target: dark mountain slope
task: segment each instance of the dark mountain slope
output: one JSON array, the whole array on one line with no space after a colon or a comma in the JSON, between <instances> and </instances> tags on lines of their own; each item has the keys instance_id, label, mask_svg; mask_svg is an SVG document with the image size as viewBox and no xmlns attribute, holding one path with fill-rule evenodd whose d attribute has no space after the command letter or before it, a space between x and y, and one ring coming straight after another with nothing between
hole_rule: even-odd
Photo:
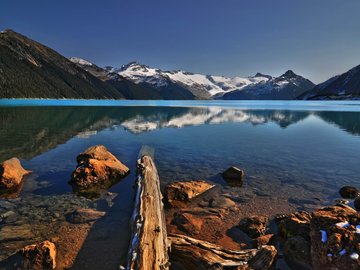
<instances>
[{"instance_id":1,"label":"dark mountain slope","mask_svg":"<svg viewBox=\"0 0 360 270\"><path fill-rule=\"evenodd\" d=\"M340 75L335 76L324 82L316 86L312 89L299 96L298 99L356 99L360 98L360 65Z\"/></svg>"},{"instance_id":2,"label":"dark mountain slope","mask_svg":"<svg viewBox=\"0 0 360 270\"><path fill-rule=\"evenodd\" d=\"M43 45L15 32L10 30L7 30L0 33L0 98L70 98L101 99L117 99L124 98L123 95L112 86L107 84L80 68L70 61L53 50Z\"/></svg>"}]
</instances>

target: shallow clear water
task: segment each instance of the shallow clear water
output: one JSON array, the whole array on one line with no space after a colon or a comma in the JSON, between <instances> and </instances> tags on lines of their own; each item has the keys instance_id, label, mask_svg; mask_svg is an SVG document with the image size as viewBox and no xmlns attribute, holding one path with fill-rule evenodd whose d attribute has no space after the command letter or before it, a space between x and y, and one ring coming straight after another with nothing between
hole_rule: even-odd
<instances>
[{"instance_id":1,"label":"shallow clear water","mask_svg":"<svg viewBox=\"0 0 360 270\"><path fill-rule=\"evenodd\" d=\"M0 215L10 210L16 213L12 218L0 218L0 225L45 224L64 221L66 214L80 207L93 207L108 211L108 226L123 224L123 231L115 233L122 235L124 244L128 241L126 229L132 208L134 174L130 175L110 189L112 193L95 200L80 198L74 195L68 182L70 174L75 168L77 155L88 147L97 144L102 144L133 170L140 148L145 145L153 147L155 151L155 159L163 185L176 180L208 179L239 195L245 193L250 197L258 196L281 197L290 205L298 209L310 209L320 203L325 204L334 200L340 187L344 185L360 186L360 102L277 102L216 101L212 102L196 101L68 101L0 100L0 161L15 156L20 158L25 168L35 172L25 180L19 199L0 199ZM246 177L243 187L228 187L218 174L230 166L239 166L245 170ZM39 239L46 237L46 230L36 235ZM10 242L0 240L0 250ZM119 263L123 263L126 253L119 255ZM9 254L10 247L0 257Z\"/></svg>"}]
</instances>

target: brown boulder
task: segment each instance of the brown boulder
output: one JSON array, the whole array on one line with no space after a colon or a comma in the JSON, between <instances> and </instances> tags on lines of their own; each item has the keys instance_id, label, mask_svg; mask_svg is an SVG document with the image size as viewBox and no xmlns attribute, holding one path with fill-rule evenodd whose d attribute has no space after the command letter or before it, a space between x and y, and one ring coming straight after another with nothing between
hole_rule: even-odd
<instances>
[{"instance_id":1,"label":"brown boulder","mask_svg":"<svg viewBox=\"0 0 360 270\"><path fill-rule=\"evenodd\" d=\"M244 175L245 175L244 171L236 167L232 166L233 167L230 167L221 174L225 181L226 181L230 184L235 185L241 185L243 180Z\"/></svg>"},{"instance_id":2,"label":"brown boulder","mask_svg":"<svg viewBox=\"0 0 360 270\"><path fill-rule=\"evenodd\" d=\"M310 243L302 237L300 236L295 236L286 240L285 244L284 245L284 252L285 258L289 265L290 266L294 266L295 269L312 269L311 265L310 264L311 259L310 258Z\"/></svg>"},{"instance_id":3,"label":"brown boulder","mask_svg":"<svg viewBox=\"0 0 360 270\"><path fill-rule=\"evenodd\" d=\"M45 241L35 245L30 245L23 248L20 253L24 258L24 269L55 269L56 265L56 247L51 241Z\"/></svg>"},{"instance_id":4,"label":"brown boulder","mask_svg":"<svg viewBox=\"0 0 360 270\"><path fill-rule=\"evenodd\" d=\"M165 200L170 203L173 201L189 201L194 198L207 191L215 186L203 180L198 180L194 181L180 182L175 182L170 184L165 188L164 193Z\"/></svg>"},{"instance_id":5,"label":"brown boulder","mask_svg":"<svg viewBox=\"0 0 360 270\"><path fill-rule=\"evenodd\" d=\"M101 145L97 145L89 148L84 152L77 156L77 162L78 164L76 170L72 174L70 182L75 186L82 189L86 189L94 186L103 188L107 188L122 178L126 176L129 172L129 168L120 162L114 155L109 152L105 146Z\"/></svg>"},{"instance_id":6,"label":"brown boulder","mask_svg":"<svg viewBox=\"0 0 360 270\"><path fill-rule=\"evenodd\" d=\"M251 217L248 217L241 220L239 224L239 228L244 232L251 238L257 238L263 235L265 235L267 226L269 221L268 217L264 216L255 216Z\"/></svg>"},{"instance_id":7,"label":"brown boulder","mask_svg":"<svg viewBox=\"0 0 360 270\"><path fill-rule=\"evenodd\" d=\"M315 269L360 269L360 262L359 258L360 252L360 227L356 227L360 225L360 214L350 207L345 205L335 205L337 206L325 207L314 212L313 215L310 226L311 250L311 257L314 270Z\"/></svg>"},{"instance_id":8,"label":"brown boulder","mask_svg":"<svg viewBox=\"0 0 360 270\"><path fill-rule=\"evenodd\" d=\"M301 211L299 212L294 212L290 214L278 219L277 222L279 233L282 237L289 238L295 236L301 236L308 241L309 237L310 229L311 214L305 211Z\"/></svg>"},{"instance_id":9,"label":"brown boulder","mask_svg":"<svg viewBox=\"0 0 360 270\"><path fill-rule=\"evenodd\" d=\"M355 198L354 203L355 209L358 211L360 211L360 197L356 197L358 198Z\"/></svg>"},{"instance_id":10,"label":"brown boulder","mask_svg":"<svg viewBox=\"0 0 360 270\"><path fill-rule=\"evenodd\" d=\"M353 199L360 195L360 193L358 189L354 187L350 186L344 186L339 190L339 194L344 198L351 199Z\"/></svg>"},{"instance_id":11,"label":"brown boulder","mask_svg":"<svg viewBox=\"0 0 360 270\"><path fill-rule=\"evenodd\" d=\"M20 185L24 176L30 173L31 173L31 171L25 170L22 166L19 159L18 159L14 157L10 159L3 162L0 166L0 191L3 190L16 190Z\"/></svg>"},{"instance_id":12,"label":"brown boulder","mask_svg":"<svg viewBox=\"0 0 360 270\"><path fill-rule=\"evenodd\" d=\"M254 245L258 248L259 248L264 245L268 245L271 242L273 242L274 236L274 234L268 234L260 236L253 240Z\"/></svg>"}]
</instances>

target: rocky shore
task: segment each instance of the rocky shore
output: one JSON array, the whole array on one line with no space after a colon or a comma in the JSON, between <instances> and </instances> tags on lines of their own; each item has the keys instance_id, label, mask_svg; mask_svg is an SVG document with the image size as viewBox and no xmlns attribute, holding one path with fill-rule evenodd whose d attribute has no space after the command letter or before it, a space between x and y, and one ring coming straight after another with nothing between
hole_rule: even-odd
<instances>
[{"instance_id":1,"label":"rocky shore","mask_svg":"<svg viewBox=\"0 0 360 270\"><path fill-rule=\"evenodd\" d=\"M170 269L228 269L229 261L235 265L246 264L236 269L360 269L360 191L355 187L344 186L338 191L341 198L328 206L322 205L311 211L300 211L290 205L281 197L256 195L256 197L246 194L242 188L244 181L251 181L242 169L235 167L230 167L219 174L227 185L204 180L174 181L162 188L167 235L173 246L170 256ZM1 200L0 208L0 269L65 269L86 267L86 263L79 263L77 258L83 251L85 242L89 240L91 230L105 220L109 220L109 213L98 209L97 205L101 202L111 206L116 194L108 193L107 189L128 175L130 169L107 150L104 146L93 146L77 156L77 164L70 181L75 194L43 196L18 197L21 190L21 184L30 172L22 167L19 160L14 158L2 163L0 172L1 178L0 190L3 195L14 194ZM113 220L109 223L104 223L103 228L95 234L96 241L100 239L99 246L116 253L111 247L112 240L110 224L125 228L129 222L125 220ZM124 237L122 241L128 243L130 237ZM115 237L116 241L122 240ZM248 259L244 259L245 253Z\"/></svg>"},{"instance_id":2,"label":"rocky shore","mask_svg":"<svg viewBox=\"0 0 360 270\"><path fill-rule=\"evenodd\" d=\"M174 234L178 233L187 235L214 243L230 249L259 248L265 245L275 246L278 254L274 254L273 266L277 269L360 269L360 263L359 257L360 251L360 213L353 208L359 209L356 202L360 200L358 190L353 187L343 187L338 193L347 199L337 200L333 206L321 207L313 212L301 211L287 212L284 208L286 214L281 214L281 209L277 214L254 215L254 211L249 215L239 210L245 205L234 200L229 196L218 196L215 189L200 194L192 201L180 199L181 204L167 204L166 212L169 232ZM183 187L194 185L194 181L181 183ZM187 193L187 188L182 188L182 192ZM347 203L354 204L354 208L350 207ZM200 181L199 184L206 185L206 182ZM165 188L165 199L168 195L166 193L168 188ZM186 193L181 197L186 198Z\"/></svg>"}]
</instances>

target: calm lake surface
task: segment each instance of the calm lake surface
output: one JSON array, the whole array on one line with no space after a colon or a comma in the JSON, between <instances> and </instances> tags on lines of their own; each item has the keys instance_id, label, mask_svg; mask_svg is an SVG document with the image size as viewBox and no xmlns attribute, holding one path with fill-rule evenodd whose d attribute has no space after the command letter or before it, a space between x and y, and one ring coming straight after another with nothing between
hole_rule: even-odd
<instances>
[{"instance_id":1,"label":"calm lake surface","mask_svg":"<svg viewBox=\"0 0 360 270\"><path fill-rule=\"evenodd\" d=\"M26 178L18 198L0 198L0 260L26 244L51 236L66 219L67 214L80 207L89 207L107 211L107 217L99 230L106 236L88 240L75 265L79 269L86 264L86 258L90 253L90 246L97 241L110 241L105 237L116 239L118 252L115 264L124 264L128 242L128 225L133 206L134 166L140 150L145 145L155 149L155 159L163 185L178 180L206 179L224 187L224 191L250 198L259 197L278 197L295 209L311 210L317 206L333 202L339 196L337 192L344 185L360 186L360 102L311 102L295 101L289 102L203 101L76 101L30 100L0 100L0 162L14 156L20 158L24 167L35 172ZM74 195L68 182L76 164L76 156L90 146L101 143L133 170L131 174L109 189L110 193L104 192L95 198L85 198ZM219 174L230 166L237 166L244 169L246 174L243 186L232 187L222 180ZM11 228L25 227L33 232L29 235L11 236ZM98 261L112 259L99 252ZM14 213L3 216L10 211Z\"/></svg>"}]
</instances>

